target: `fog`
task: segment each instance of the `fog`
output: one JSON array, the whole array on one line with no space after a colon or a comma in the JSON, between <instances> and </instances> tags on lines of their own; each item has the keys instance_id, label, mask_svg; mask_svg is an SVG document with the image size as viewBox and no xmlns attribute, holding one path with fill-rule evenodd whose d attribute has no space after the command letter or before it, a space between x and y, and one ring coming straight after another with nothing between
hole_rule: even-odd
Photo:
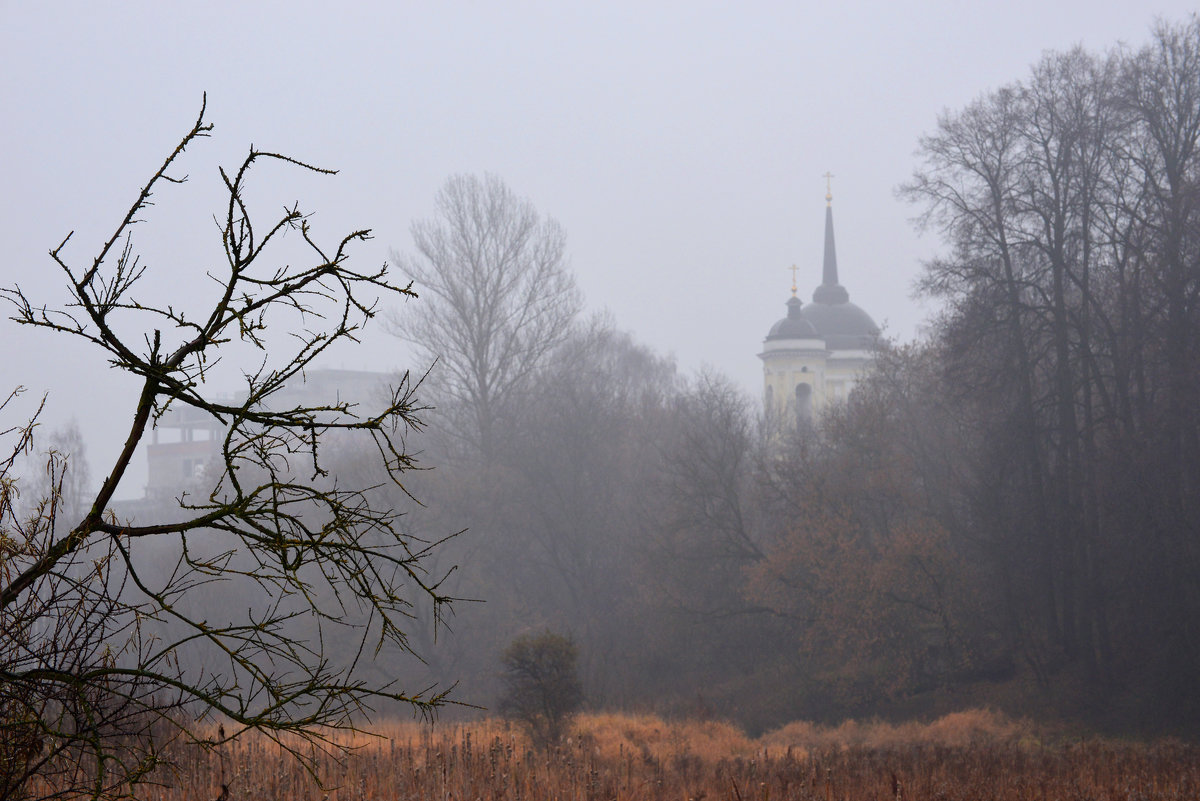
<instances>
[{"instance_id":1,"label":"fog","mask_svg":"<svg viewBox=\"0 0 1200 801\"><path fill-rule=\"evenodd\" d=\"M19 282L35 302L61 300L62 275L45 254L74 229L67 254L88 263L197 113L205 91L215 135L186 155L190 184L161 193L135 241L158 276L164 303L202 292L220 243L212 218L220 199L217 166L234 164L252 143L342 171L337 177L303 181L280 170L255 177L267 209L300 199L326 237L369 226L376 237L354 253L364 266L383 262L391 248L408 250L410 221L431 215L433 194L450 174L492 172L566 228L569 260L589 309L609 309L618 324L689 371L708 364L756 394L762 382L757 354L768 326L782 315L794 263L804 299L819 280L825 171L831 170L842 279L856 301L900 341L914 337L930 309L909 296L919 265L939 244L917 236L893 190L912 173L912 149L941 112L1022 74L1043 50L1144 39L1155 13L1178 19L1188 3L791 4L771 3L736 10L717 4L608 4L594 8L545 4L357 4L337 12L320 3L237 4L214 2L186 9L158 4L4 3L0 12L0 146L4 151L3 282ZM86 433L96 473L113 457L137 384L111 371L83 344L5 324L4 383L51 393L44 421L53 428L74 417ZM396 339L378 330L360 349L331 356L326 366L369 370L417 366ZM146 463L139 457L120 497L140 496Z\"/></svg>"},{"instance_id":2,"label":"fog","mask_svg":"<svg viewBox=\"0 0 1200 801\"><path fill-rule=\"evenodd\" d=\"M174 405L113 496L118 522L89 516L77 531L137 543L128 571L178 577L177 528L137 527L176 515L179 489L224 509L195 527L200 572L245 573L189 596L197 617L228 615L275 599L263 587L289 587L273 637L325 640L320 603L340 604L343 584L365 593L367 609L339 607L336 624L366 613L395 646L357 664L378 681L416 687L458 685L458 699L487 708L497 696L497 656L521 634L569 636L590 705L724 718L758 731L801 717L912 716L970 703L1069 718L1102 728L1196 730L1200 641L1185 622L1199 614L1200 344L1195 263L1200 227L1191 192L1200 169L1200 21L1183 5L1021 5L728 9L686 4L595 8L361 5L337 15L316 4L191 8L3 7L4 298L54 309L72 301L49 249L82 273L121 225L138 192L187 133L186 146L131 227L136 287L121 299L117 335L135 349L163 337L165 353L192 339L167 382L204 378L203 395L229 401L181 410L189 389L163 383ZM47 392L41 443L87 451L92 484L108 475L133 415L140 380L110 365L86 340L4 321L3 399L18 384L30 390L5 409L8 437ZM354 270L396 266L394 287L334 265L299 296L332 319L272 301L261 351L244 336L261 292L296 299L310 237L329 252L346 243ZM226 273L223 232L240 266L247 218L261 231L280 216L305 227L265 255L282 266L273 280ZM388 399L389 412L351 431L329 402L381 400L380 374L426 373L413 409L406 384ZM244 394L246 373L289 364L311 380L284 385L267 412ZM25 504L0 504L7 521L55 494L53 469L29 480ZM350 330L363 288L388 293L370 330ZM385 551L399 553L382 594L354 583ZM235 171L252 147L288 158L263 160L225 189L217 166ZM221 328L194 335L223 291L236 299ZM320 555L329 534L355 540L342 561ZM119 346L110 350L151 377L160 366ZM63 504L78 504L86 472L63 483ZM330 651L362 655L348 628ZM432 471L410 471L399 442ZM431 625L450 597L449 630ZM220 412L234 422L225 430L201 415Z\"/></svg>"}]
</instances>

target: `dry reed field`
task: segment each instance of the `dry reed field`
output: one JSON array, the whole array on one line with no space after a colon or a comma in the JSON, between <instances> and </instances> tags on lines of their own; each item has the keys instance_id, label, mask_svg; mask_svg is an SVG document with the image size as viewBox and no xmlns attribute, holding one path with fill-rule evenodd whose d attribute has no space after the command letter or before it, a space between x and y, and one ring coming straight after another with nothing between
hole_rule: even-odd
<instances>
[{"instance_id":1,"label":"dry reed field","mask_svg":"<svg viewBox=\"0 0 1200 801\"><path fill-rule=\"evenodd\" d=\"M938 799L967 801L1033 799L1151 800L1200 798L1200 748L1175 741L1126 745L1098 740L1050 746L1037 741L1026 727L984 710L954 714L927 725L847 724L831 728L796 723L751 740L735 727L720 722L667 722L653 717L609 714L580 716L568 743L549 753L533 751L519 731L496 721L449 725L387 723L374 727L377 737L357 737L349 757L317 756L317 766L325 789L318 788L296 761L262 738L246 738L210 754L196 752L184 760L170 787L142 789L141 796L169 801L213 801L227 784L229 801L349 801L353 799L523 800L558 799L565 801L701 801L783 801L787 799Z\"/></svg>"}]
</instances>

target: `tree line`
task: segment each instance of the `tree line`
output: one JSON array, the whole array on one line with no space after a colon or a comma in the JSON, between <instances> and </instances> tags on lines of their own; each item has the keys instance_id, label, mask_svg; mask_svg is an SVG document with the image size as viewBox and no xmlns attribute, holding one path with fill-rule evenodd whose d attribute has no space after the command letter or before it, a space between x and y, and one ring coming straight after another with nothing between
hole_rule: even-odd
<instances>
[{"instance_id":1,"label":"tree line","mask_svg":"<svg viewBox=\"0 0 1200 801\"><path fill-rule=\"evenodd\" d=\"M439 668L461 669L467 693L494 685L494 661L509 636L550 627L576 638L591 703L719 713L759 726L789 718L927 709L960 692L1023 710L1050 709L1116 725L1194 721L1200 699L1193 677L1200 666L1200 540L1200 29L1197 19L1159 26L1143 48L1049 53L1023 78L944 115L919 145L919 167L900 192L947 245L926 267L919 289L943 302L925 338L905 347L886 346L852 398L811 427L773 419L720 375L681 376L672 364L602 318L583 319L555 226L544 237L561 259L547 284L544 259L530 258L532 282L504 294L500 276L455 275L460 296L425 305L424 332L402 325L400 332L452 366L432 386L446 424L432 446L440 468L422 479L430 526L469 530L457 545L463 591L488 603L458 608L452 640L472 643ZM440 217L413 227L419 255L398 262L415 276L444 273L451 252L496 253L496 179L457 178L437 201ZM538 350L513 349L524 313L539 321ZM529 230L527 202L511 196L522 231ZM537 309L527 307L534 285L548 289ZM465 186L480 207L461 206ZM441 339L428 334L441 314ZM468 321L482 307L492 319Z\"/></svg>"}]
</instances>

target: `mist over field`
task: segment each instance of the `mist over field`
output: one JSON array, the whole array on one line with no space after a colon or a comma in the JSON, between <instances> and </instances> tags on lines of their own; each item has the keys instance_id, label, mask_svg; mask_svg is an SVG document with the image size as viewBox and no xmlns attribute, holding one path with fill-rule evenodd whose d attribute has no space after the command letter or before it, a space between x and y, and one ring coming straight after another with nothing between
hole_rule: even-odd
<instances>
[{"instance_id":1,"label":"mist over field","mask_svg":"<svg viewBox=\"0 0 1200 801\"><path fill-rule=\"evenodd\" d=\"M371 228L375 236L355 254L364 264L383 264L392 249L409 249L409 224L432 213L432 196L450 175L494 173L565 228L568 258L590 310L609 310L617 324L691 372L710 364L756 396L762 383L757 353L767 328L782 315L795 263L804 293L820 281L824 172L834 172L839 249L846 284L891 338L909 341L938 304L911 296L923 260L939 252L936 236L919 237L909 220L916 212L893 195L914 170L913 149L942 113L1021 76L1044 50L1144 41L1157 13L1174 20L1189 12L1187 4L1020 4L818 8L767 4L753 11L671 4L582 8L402 8L368 3L334 13L317 4L169 9L148 3L103 10L84 4L6 5L2 137L6 151L5 274L48 302L62 297L62 283L46 252L75 230L69 253L88 259L111 232L147 178L198 112L205 91L217 135L187 155L188 186L162 194L136 239L146 262L159 267L155 291L208 302L206 270L222 262L212 218L223 205L217 166L237 163L251 143L341 171L333 181L275 170L254 183L269 209L300 199L314 208L319 231ZM106 423L129 408L137 390L82 347L11 328L13 382L52 389L49 411L56 426L76 418L89 433L94 460L111 460L120 444ZM412 352L378 328L360 348L328 355L323 366L353 369L422 369ZM141 495L146 461L139 458L120 498ZM95 388L87 405L71 402L73 375ZM237 391L237 373L216 390Z\"/></svg>"},{"instance_id":2,"label":"mist over field","mask_svg":"<svg viewBox=\"0 0 1200 801\"><path fill-rule=\"evenodd\" d=\"M362 4L334 13L317 4L102 9L75 3L0 6L0 141L5 157L0 483L0 683L0 787L85 787L110 759L122 765L101 795L157 774L160 745L191 741L214 755L245 730L286 745L378 715L420 713L455 722L502 715L532 749L591 748L613 712L738 727L739 749L775 748L790 724L815 737L850 719L986 722L988 743L1016 752L1053 731L1196 737L1200 727L1200 183L1200 18L1183 3L1033 4L727 8L678 4L592 8Z\"/></svg>"}]
</instances>

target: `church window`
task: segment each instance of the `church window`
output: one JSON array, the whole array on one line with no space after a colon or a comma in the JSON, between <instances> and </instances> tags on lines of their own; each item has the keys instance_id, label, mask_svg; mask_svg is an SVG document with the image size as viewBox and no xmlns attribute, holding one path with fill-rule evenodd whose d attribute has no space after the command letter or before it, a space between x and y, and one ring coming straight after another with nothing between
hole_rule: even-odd
<instances>
[{"instance_id":1,"label":"church window","mask_svg":"<svg viewBox=\"0 0 1200 801\"><path fill-rule=\"evenodd\" d=\"M808 422L812 420L812 386L806 383L800 383L795 387L796 409L796 413L799 420L803 422Z\"/></svg>"}]
</instances>

